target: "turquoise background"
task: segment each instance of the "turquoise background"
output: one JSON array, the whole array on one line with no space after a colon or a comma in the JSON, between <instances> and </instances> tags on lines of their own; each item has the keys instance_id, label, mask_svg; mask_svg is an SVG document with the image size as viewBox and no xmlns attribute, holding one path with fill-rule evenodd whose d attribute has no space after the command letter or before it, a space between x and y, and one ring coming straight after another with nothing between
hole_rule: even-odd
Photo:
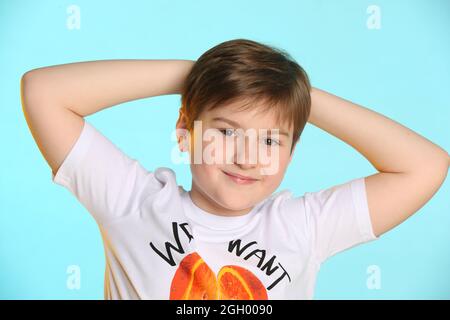
<instances>
[{"instance_id":1,"label":"turquoise background","mask_svg":"<svg viewBox=\"0 0 450 320\"><path fill-rule=\"evenodd\" d=\"M3 153L0 162L0 299L103 299L104 255L100 234L96 222L67 190L51 182L51 171L38 150L25 121L20 104L20 77L27 71L38 67L79 61L109 59L196 59L205 51L220 42L236 38L247 38L280 47L288 51L308 72L313 85L377 111L401 123L450 151L450 1L385 0L375 1L192 1L0 1L0 136ZM443 186L419 212L377 241L362 245L334 256L324 264L318 278L315 299L450 299L450 178ZM178 115L180 96L170 95L131 102L105 110L86 118L130 156L137 158L150 170L161 165L174 168L180 185L190 189L190 172L187 165L173 165L170 159L173 142L170 137ZM369 162L352 148L324 131L308 124L294 158L280 189L290 188L295 195L318 190L376 172ZM72 4L79 6L81 13L81 30L70 30L66 27L67 7ZM381 30L367 29L367 6L375 4L381 8ZM68 290L66 268L77 264L81 271L81 289ZM381 269L381 289L367 289L367 267L375 264Z\"/></svg>"}]
</instances>

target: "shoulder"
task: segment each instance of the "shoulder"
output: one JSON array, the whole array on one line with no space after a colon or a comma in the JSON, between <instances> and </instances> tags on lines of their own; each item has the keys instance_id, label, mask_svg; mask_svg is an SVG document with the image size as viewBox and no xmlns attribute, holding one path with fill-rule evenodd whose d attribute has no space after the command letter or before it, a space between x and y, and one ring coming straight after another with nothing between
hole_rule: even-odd
<instances>
[{"instance_id":1,"label":"shoulder","mask_svg":"<svg viewBox=\"0 0 450 320\"><path fill-rule=\"evenodd\" d=\"M147 194L158 194L160 197L162 193L168 194L170 198L174 193L180 194L185 189L180 185L178 185L177 178L176 174L174 170L168 167L161 166L156 168L152 171L148 171L148 180L146 184L147 186Z\"/></svg>"},{"instance_id":2,"label":"shoulder","mask_svg":"<svg viewBox=\"0 0 450 320\"><path fill-rule=\"evenodd\" d=\"M262 209L266 211L266 216L273 221L277 221L283 223L287 222L296 225L303 225L302 221L304 217L304 196L295 197L290 189L284 189L275 193L274 193L269 196L264 200L262 205Z\"/></svg>"}]
</instances>

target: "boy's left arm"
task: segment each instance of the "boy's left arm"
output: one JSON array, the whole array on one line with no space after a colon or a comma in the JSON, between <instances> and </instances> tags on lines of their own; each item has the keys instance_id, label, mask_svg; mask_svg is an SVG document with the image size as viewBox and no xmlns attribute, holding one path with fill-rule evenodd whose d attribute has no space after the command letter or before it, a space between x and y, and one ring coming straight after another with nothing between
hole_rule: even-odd
<instances>
[{"instance_id":1,"label":"boy's left arm","mask_svg":"<svg viewBox=\"0 0 450 320\"><path fill-rule=\"evenodd\" d=\"M350 145L363 155L379 172L365 178L368 205L374 233L377 237L401 223L418 210L435 194L446 178L450 162L450 157L445 150L411 130L392 120L380 114L324 91L313 87L311 93L312 104L309 122L342 140Z\"/></svg>"}]
</instances>

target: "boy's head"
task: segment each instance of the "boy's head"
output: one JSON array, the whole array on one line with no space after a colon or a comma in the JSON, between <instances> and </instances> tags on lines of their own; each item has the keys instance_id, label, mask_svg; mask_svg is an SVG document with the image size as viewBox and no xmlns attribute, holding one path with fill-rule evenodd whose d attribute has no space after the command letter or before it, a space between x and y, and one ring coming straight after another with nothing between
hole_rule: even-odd
<instances>
[{"instance_id":1,"label":"boy's head","mask_svg":"<svg viewBox=\"0 0 450 320\"><path fill-rule=\"evenodd\" d=\"M177 125L178 132L184 131L189 133L183 136L178 133L181 151L189 151L193 178L191 196L210 210L215 210L225 215L238 215L247 212L249 208L275 191L282 180L286 169L292 158L294 149L309 117L311 101L310 94L311 86L306 72L285 51L243 38L224 42L208 50L195 62L184 84L182 91L182 104ZM258 179L250 184L230 177L224 172ZM205 156L213 159L205 160Z\"/></svg>"}]
</instances>

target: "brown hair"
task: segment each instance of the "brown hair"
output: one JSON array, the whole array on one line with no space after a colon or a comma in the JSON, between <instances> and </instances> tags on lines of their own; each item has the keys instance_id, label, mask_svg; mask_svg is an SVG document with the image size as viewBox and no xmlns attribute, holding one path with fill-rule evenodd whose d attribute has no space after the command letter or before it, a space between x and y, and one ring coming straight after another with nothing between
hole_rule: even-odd
<instances>
[{"instance_id":1,"label":"brown hair","mask_svg":"<svg viewBox=\"0 0 450 320\"><path fill-rule=\"evenodd\" d=\"M293 126L293 137L291 153L301 134L309 117L311 104L310 92L311 88L309 78L301 66L285 51L268 45L245 39L235 39L218 44L202 54L194 64L184 84L181 94L181 112L187 117L187 130L192 130L194 120L199 118L203 111L212 109L239 100L247 101L241 109L256 105L261 112L274 112L278 125L283 122Z\"/></svg>"}]
</instances>

